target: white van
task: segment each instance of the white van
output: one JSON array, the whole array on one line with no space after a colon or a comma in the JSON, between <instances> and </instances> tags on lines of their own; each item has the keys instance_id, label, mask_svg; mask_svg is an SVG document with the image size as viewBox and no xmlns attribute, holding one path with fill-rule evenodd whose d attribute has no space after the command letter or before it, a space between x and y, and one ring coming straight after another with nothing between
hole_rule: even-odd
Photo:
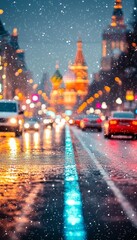
<instances>
[{"instance_id":1,"label":"white van","mask_svg":"<svg viewBox=\"0 0 137 240\"><path fill-rule=\"evenodd\" d=\"M21 135L22 135L23 127L23 121L24 117L23 115L23 111L21 111L20 106L18 102L14 100L8 100L2 99L4 100L0 100L0 132L14 132L17 137Z\"/></svg>"}]
</instances>

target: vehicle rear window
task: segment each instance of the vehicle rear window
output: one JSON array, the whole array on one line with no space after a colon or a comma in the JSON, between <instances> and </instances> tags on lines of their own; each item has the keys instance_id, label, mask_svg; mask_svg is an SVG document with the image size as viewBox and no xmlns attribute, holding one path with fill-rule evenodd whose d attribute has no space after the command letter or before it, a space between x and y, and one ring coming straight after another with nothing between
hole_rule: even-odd
<instances>
[{"instance_id":1,"label":"vehicle rear window","mask_svg":"<svg viewBox=\"0 0 137 240\"><path fill-rule=\"evenodd\" d=\"M6 102L4 103L5 102L0 102L0 112L17 112L17 105L14 103L9 103L11 102L7 103Z\"/></svg>"},{"instance_id":2,"label":"vehicle rear window","mask_svg":"<svg viewBox=\"0 0 137 240\"><path fill-rule=\"evenodd\" d=\"M93 119L98 119L100 117L97 115L88 115L88 118Z\"/></svg>"},{"instance_id":3,"label":"vehicle rear window","mask_svg":"<svg viewBox=\"0 0 137 240\"><path fill-rule=\"evenodd\" d=\"M116 118L134 118L134 114L132 113L126 113L123 112L119 113L113 113L113 117Z\"/></svg>"}]
</instances>

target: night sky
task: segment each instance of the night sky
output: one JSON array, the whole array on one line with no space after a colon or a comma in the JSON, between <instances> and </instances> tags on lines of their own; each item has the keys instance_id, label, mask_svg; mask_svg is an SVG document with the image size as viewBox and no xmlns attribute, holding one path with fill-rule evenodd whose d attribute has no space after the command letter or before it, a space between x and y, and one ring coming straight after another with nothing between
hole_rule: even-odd
<instances>
[{"instance_id":1,"label":"night sky","mask_svg":"<svg viewBox=\"0 0 137 240\"><path fill-rule=\"evenodd\" d=\"M79 37L82 39L84 56L89 69L89 76L93 73L98 71L100 65L101 51L101 42L103 29L111 22L111 17L113 12L114 0L40 0L4 0L0 2L0 9L4 9L4 14L0 16L2 21L5 25L5 29L10 33L14 27L18 27L19 37L19 46L25 50L25 57L28 68L32 71L34 80L38 82L41 80L43 72L48 72L50 76L54 74L56 61L59 61L61 75L63 75L67 69L69 61L74 62L76 51L76 43ZM134 3L134 0L123 0L123 9L125 22L128 26L131 20Z\"/></svg>"}]
</instances>

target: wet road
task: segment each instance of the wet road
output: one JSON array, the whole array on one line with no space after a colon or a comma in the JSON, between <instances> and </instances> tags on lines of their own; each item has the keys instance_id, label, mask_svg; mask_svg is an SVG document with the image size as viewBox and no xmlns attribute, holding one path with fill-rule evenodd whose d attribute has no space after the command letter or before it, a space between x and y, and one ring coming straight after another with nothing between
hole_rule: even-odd
<instances>
[{"instance_id":1,"label":"wet road","mask_svg":"<svg viewBox=\"0 0 137 240\"><path fill-rule=\"evenodd\" d=\"M110 140L104 139L102 133L90 132L83 132L75 127L64 127L56 126L56 128L50 129L45 129L38 132L25 132L21 138L9 137L0 137L0 236L0 240L42 240L46 239L69 240L77 239L82 240L99 240L116 239L120 240L133 239L137 239L137 154L137 141L128 139L114 139Z\"/></svg>"}]
</instances>

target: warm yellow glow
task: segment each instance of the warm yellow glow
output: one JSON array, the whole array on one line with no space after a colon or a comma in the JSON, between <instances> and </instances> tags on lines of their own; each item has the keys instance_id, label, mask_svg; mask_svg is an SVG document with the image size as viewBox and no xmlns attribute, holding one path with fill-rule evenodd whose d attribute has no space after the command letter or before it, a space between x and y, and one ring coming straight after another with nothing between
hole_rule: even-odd
<instances>
[{"instance_id":1,"label":"warm yellow glow","mask_svg":"<svg viewBox=\"0 0 137 240\"><path fill-rule=\"evenodd\" d=\"M100 96L104 93L100 90L99 89L98 93Z\"/></svg>"},{"instance_id":2,"label":"warm yellow glow","mask_svg":"<svg viewBox=\"0 0 137 240\"><path fill-rule=\"evenodd\" d=\"M42 90L38 90L38 94L41 95L42 94Z\"/></svg>"},{"instance_id":3,"label":"warm yellow glow","mask_svg":"<svg viewBox=\"0 0 137 240\"><path fill-rule=\"evenodd\" d=\"M28 149L30 145L30 134L29 133L25 133L25 141L24 141L26 149Z\"/></svg>"},{"instance_id":4,"label":"warm yellow glow","mask_svg":"<svg viewBox=\"0 0 137 240\"><path fill-rule=\"evenodd\" d=\"M115 81L117 82L121 79L119 77L115 77Z\"/></svg>"},{"instance_id":5,"label":"warm yellow glow","mask_svg":"<svg viewBox=\"0 0 137 240\"><path fill-rule=\"evenodd\" d=\"M111 44L112 49L116 48L115 47L115 41L112 41Z\"/></svg>"},{"instance_id":6,"label":"warm yellow glow","mask_svg":"<svg viewBox=\"0 0 137 240\"><path fill-rule=\"evenodd\" d=\"M115 77L115 81L119 84L117 85L122 85L122 82L120 78L119 77Z\"/></svg>"},{"instance_id":7,"label":"warm yellow glow","mask_svg":"<svg viewBox=\"0 0 137 240\"><path fill-rule=\"evenodd\" d=\"M94 96L95 98L99 98L99 94L97 93L95 93Z\"/></svg>"},{"instance_id":8,"label":"warm yellow glow","mask_svg":"<svg viewBox=\"0 0 137 240\"><path fill-rule=\"evenodd\" d=\"M19 74L23 72L24 71L20 68L19 70L18 68L18 72Z\"/></svg>"},{"instance_id":9,"label":"warm yellow glow","mask_svg":"<svg viewBox=\"0 0 137 240\"><path fill-rule=\"evenodd\" d=\"M116 0L115 2L114 9L122 9L122 1L120 0Z\"/></svg>"},{"instance_id":10,"label":"warm yellow glow","mask_svg":"<svg viewBox=\"0 0 137 240\"><path fill-rule=\"evenodd\" d=\"M29 79L29 83L33 84L31 83L33 83L33 79Z\"/></svg>"},{"instance_id":11,"label":"warm yellow glow","mask_svg":"<svg viewBox=\"0 0 137 240\"><path fill-rule=\"evenodd\" d=\"M104 41L103 39L102 44L102 57L105 57L107 54L107 49L106 44L107 44L105 39Z\"/></svg>"},{"instance_id":12,"label":"warm yellow glow","mask_svg":"<svg viewBox=\"0 0 137 240\"><path fill-rule=\"evenodd\" d=\"M122 7L119 3L119 5L113 7L116 9L122 9Z\"/></svg>"},{"instance_id":13,"label":"warm yellow glow","mask_svg":"<svg viewBox=\"0 0 137 240\"><path fill-rule=\"evenodd\" d=\"M8 65L6 61L4 64L4 67L8 67L6 66Z\"/></svg>"},{"instance_id":14,"label":"warm yellow glow","mask_svg":"<svg viewBox=\"0 0 137 240\"><path fill-rule=\"evenodd\" d=\"M11 118L10 121L11 124L17 124L17 119L15 118Z\"/></svg>"},{"instance_id":15,"label":"warm yellow glow","mask_svg":"<svg viewBox=\"0 0 137 240\"><path fill-rule=\"evenodd\" d=\"M106 86L104 87L105 91L109 93L111 89L109 86Z\"/></svg>"},{"instance_id":16,"label":"warm yellow glow","mask_svg":"<svg viewBox=\"0 0 137 240\"><path fill-rule=\"evenodd\" d=\"M14 28L13 31L12 35L15 36L19 35L18 34L17 28Z\"/></svg>"},{"instance_id":17,"label":"warm yellow glow","mask_svg":"<svg viewBox=\"0 0 137 240\"><path fill-rule=\"evenodd\" d=\"M0 99L3 99L3 95L0 94Z\"/></svg>"},{"instance_id":18,"label":"warm yellow glow","mask_svg":"<svg viewBox=\"0 0 137 240\"><path fill-rule=\"evenodd\" d=\"M93 101L89 98L89 100L88 98L86 102L89 104Z\"/></svg>"},{"instance_id":19,"label":"warm yellow glow","mask_svg":"<svg viewBox=\"0 0 137 240\"><path fill-rule=\"evenodd\" d=\"M23 95L20 91L18 94L19 99L20 97L21 99Z\"/></svg>"},{"instance_id":20,"label":"warm yellow glow","mask_svg":"<svg viewBox=\"0 0 137 240\"><path fill-rule=\"evenodd\" d=\"M111 23L111 25L112 27L116 27L117 26L116 22L115 22Z\"/></svg>"},{"instance_id":21,"label":"warm yellow glow","mask_svg":"<svg viewBox=\"0 0 137 240\"><path fill-rule=\"evenodd\" d=\"M2 70L2 68L4 67L0 66L0 70Z\"/></svg>"},{"instance_id":22,"label":"warm yellow glow","mask_svg":"<svg viewBox=\"0 0 137 240\"><path fill-rule=\"evenodd\" d=\"M129 90L126 92L126 100L129 101L133 101L134 99L134 92Z\"/></svg>"},{"instance_id":23,"label":"warm yellow glow","mask_svg":"<svg viewBox=\"0 0 137 240\"><path fill-rule=\"evenodd\" d=\"M123 51L125 50L124 42L122 41L120 41L120 50Z\"/></svg>"},{"instance_id":24,"label":"warm yellow glow","mask_svg":"<svg viewBox=\"0 0 137 240\"><path fill-rule=\"evenodd\" d=\"M4 73L2 76L2 79L6 79L6 75Z\"/></svg>"},{"instance_id":25,"label":"warm yellow glow","mask_svg":"<svg viewBox=\"0 0 137 240\"><path fill-rule=\"evenodd\" d=\"M46 93L42 93L42 97L46 97Z\"/></svg>"},{"instance_id":26,"label":"warm yellow glow","mask_svg":"<svg viewBox=\"0 0 137 240\"><path fill-rule=\"evenodd\" d=\"M88 98L92 101L94 101L94 97L92 97Z\"/></svg>"},{"instance_id":27,"label":"warm yellow glow","mask_svg":"<svg viewBox=\"0 0 137 240\"><path fill-rule=\"evenodd\" d=\"M137 121L132 121L132 124L137 126Z\"/></svg>"},{"instance_id":28,"label":"warm yellow glow","mask_svg":"<svg viewBox=\"0 0 137 240\"><path fill-rule=\"evenodd\" d=\"M4 12L4 10L2 9L0 9L0 14L1 16Z\"/></svg>"},{"instance_id":29,"label":"warm yellow glow","mask_svg":"<svg viewBox=\"0 0 137 240\"><path fill-rule=\"evenodd\" d=\"M19 73L17 72L15 72L15 76L19 76Z\"/></svg>"},{"instance_id":30,"label":"warm yellow glow","mask_svg":"<svg viewBox=\"0 0 137 240\"><path fill-rule=\"evenodd\" d=\"M112 16L112 20L111 25L112 27L116 27L117 23L116 22L116 16Z\"/></svg>"},{"instance_id":31,"label":"warm yellow glow","mask_svg":"<svg viewBox=\"0 0 137 240\"><path fill-rule=\"evenodd\" d=\"M33 89L36 89L38 86L38 84L34 84L33 87Z\"/></svg>"},{"instance_id":32,"label":"warm yellow glow","mask_svg":"<svg viewBox=\"0 0 137 240\"><path fill-rule=\"evenodd\" d=\"M37 106L41 106L42 103L40 101L36 103Z\"/></svg>"}]
</instances>

